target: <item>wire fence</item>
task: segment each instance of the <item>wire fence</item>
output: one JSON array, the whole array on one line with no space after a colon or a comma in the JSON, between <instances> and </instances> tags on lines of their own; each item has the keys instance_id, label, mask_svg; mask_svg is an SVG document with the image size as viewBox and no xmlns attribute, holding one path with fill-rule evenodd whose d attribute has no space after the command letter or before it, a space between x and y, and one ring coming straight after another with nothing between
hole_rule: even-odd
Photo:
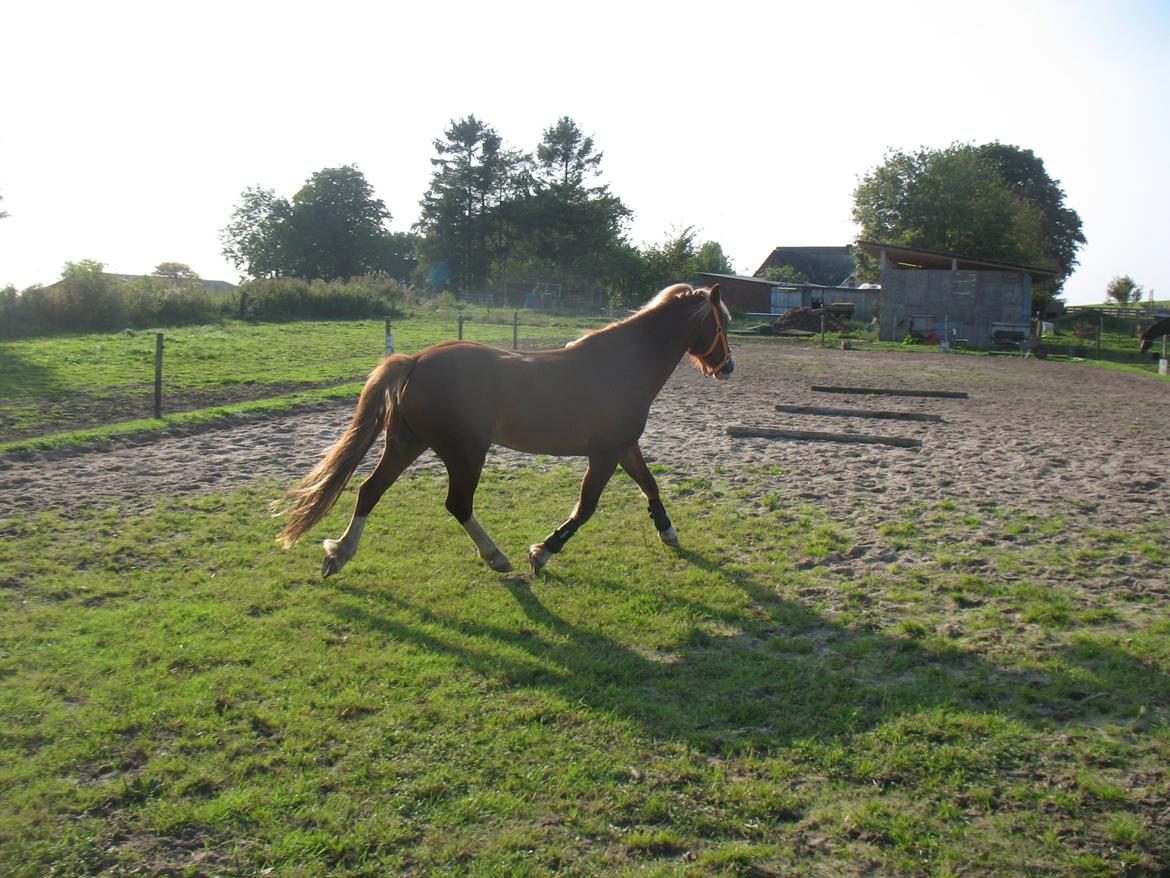
<instances>
[{"instance_id":1,"label":"wire fence","mask_svg":"<svg viewBox=\"0 0 1170 878\"><path fill-rule=\"evenodd\" d=\"M568 323L550 324L547 319L525 321L520 311L445 315L440 318L345 321L331 323L255 324L223 330L211 325L149 333L122 333L76 339L40 339L44 350L30 354L27 342L0 342L0 396L0 443L128 421L158 419L195 410L282 397L295 392L334 388L362 380L383 354L412 353L443 340L469 340L517 350L559 346L579 334L594 318L570 318ZM221 336L233 335L228 345Z\"/></svg>"}]
</instances>

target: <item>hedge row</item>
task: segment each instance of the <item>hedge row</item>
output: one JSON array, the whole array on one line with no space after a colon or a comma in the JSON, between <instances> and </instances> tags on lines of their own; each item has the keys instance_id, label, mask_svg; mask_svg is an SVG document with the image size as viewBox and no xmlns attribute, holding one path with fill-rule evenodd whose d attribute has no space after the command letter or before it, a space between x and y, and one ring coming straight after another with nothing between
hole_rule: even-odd
<instances>
[{"instance_id":1,"label":"hedge row","mask_svg":"<svg viewBox=\"0 0 1170 878\"><path fill-rule=\"evenodd\" d=\"M251 280L229 292L212 291L193 280L149 276L127 280L96 270L68 271L61 281L48 287L34 286L18 293L14 288L0 289L0 337L20 337L50 333L93 331L206 322L233 317L260 319L369 317L395 314L406 299L407 289L401 282L384 276L369 276L330 282L286 278Z\"/></svg>"}]
</instances>

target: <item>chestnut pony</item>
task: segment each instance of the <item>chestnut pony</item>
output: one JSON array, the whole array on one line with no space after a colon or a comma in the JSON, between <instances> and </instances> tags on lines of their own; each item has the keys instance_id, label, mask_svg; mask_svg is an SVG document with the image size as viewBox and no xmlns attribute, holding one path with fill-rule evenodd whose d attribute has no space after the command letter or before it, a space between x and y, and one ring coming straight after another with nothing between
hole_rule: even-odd
<instances>
[{"instance_id":1,"label":"chestnut pony","mask_svg":"<svg viewBox=\"0 0 1170 878\"><path fill-rule=\"evenodd\" d=\"M336 573L355 555L366 521L384 491L429 447L446 465L449 483L445 506L472 538L482 559L495 571L510 572L511 564L473 515L473 499L489 447L494 443L528 453L588 457L578 502L569 519L529 552L530 567L537 573L593 513L605 486L619 464L640 487L649 504L649 512L663 542L676 547L679 540L660 499L658 488L638 445L652 402L683 356L689 353L703 373L726 379L734 369L726 332L729 315L716 285L707 290L680 284L666 288L633 316L585 336L557 351L514 352L466 342L441 343L412 356L395 355L385 358L367 379L349 429L310 473L275 506L291 516L278 541L289 548L329 511L381 430L387 433L382 458L360 488L353 517L341 538L324 540L323 577Z\"/></svg>"}]
</instances>

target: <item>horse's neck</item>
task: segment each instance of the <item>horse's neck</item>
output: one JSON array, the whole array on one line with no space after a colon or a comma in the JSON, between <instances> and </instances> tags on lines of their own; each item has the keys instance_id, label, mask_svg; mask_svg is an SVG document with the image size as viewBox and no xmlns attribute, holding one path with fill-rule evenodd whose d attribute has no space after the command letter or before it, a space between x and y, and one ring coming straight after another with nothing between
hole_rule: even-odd
<instances>
[{"instance_id":1,"label":"horse's neck","mask_svg":"<svg viewBox=\"0 0 1170 878\"><path fill-rule=\"evenodd\" d=\"M626 329L630 335L636 360L639 364L642 376L649 384L648 390L651 398L656 396L693 343L696 330L685 315L686 303L679 301L673 301L657 309L640 315L617 328Z\"/></svg>"}]
</instances>

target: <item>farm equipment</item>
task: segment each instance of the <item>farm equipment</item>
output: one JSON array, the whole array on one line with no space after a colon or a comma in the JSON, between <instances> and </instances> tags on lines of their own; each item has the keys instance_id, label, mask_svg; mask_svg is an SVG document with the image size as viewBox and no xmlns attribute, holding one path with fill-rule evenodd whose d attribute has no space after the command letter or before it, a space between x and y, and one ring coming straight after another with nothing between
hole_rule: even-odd
<instances>
[{"instance_id":1,"label":"farm equipment","mask_svg":"<svg viewBox=\"0 0 1170 878\"><path fill-rule=\"evenodd\" d=\"M990 325L991 333L991 339L996 348L1015 348L1024 356L1032 355L1039 359L1045 359L1050 351L1045 345L1045 338L1033 334L1031 323L1016 323L994 322Z\"/></svg>"}]
</instances>

